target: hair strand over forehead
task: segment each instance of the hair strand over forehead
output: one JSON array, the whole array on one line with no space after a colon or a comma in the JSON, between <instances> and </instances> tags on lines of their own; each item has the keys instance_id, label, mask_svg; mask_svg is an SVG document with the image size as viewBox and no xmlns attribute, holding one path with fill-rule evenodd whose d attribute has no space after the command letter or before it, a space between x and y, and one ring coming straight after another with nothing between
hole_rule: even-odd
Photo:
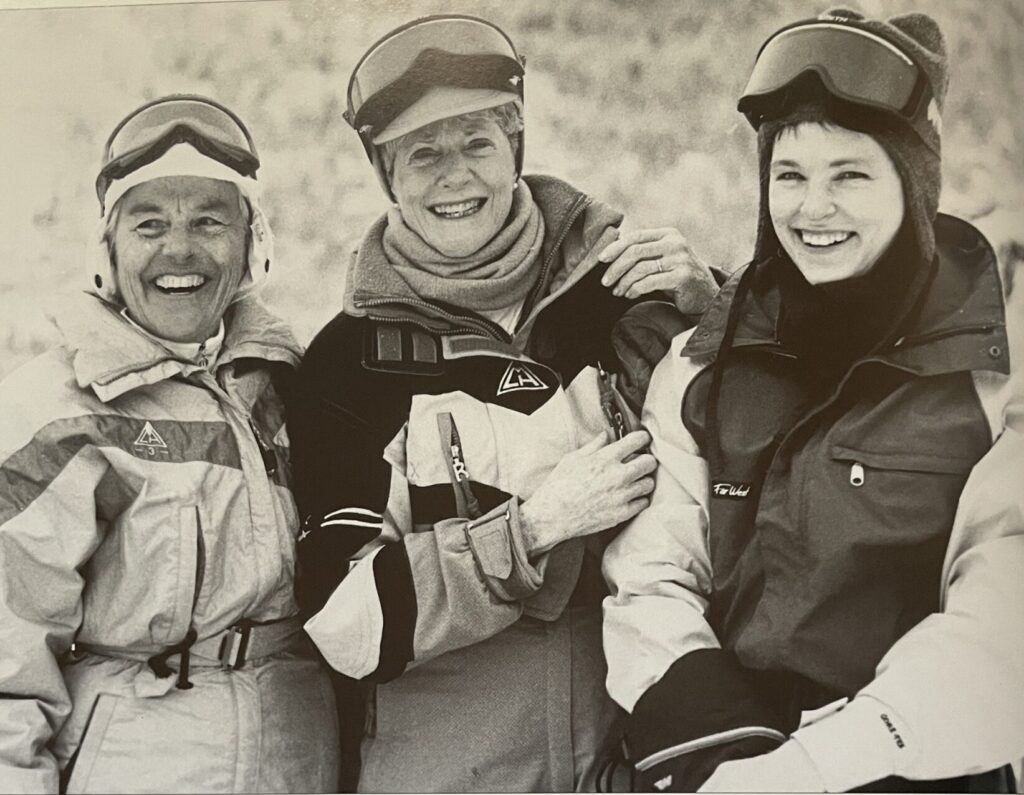
<instances>
[{"instance_id":1,"label":"hair strand over forehead","mask_svg":"<svg viewBox=\"0 0 1024 795\"><path fill-rule=\"evenodd\" d=\"M434 133L449 129L471 120L492 120L506 136L514 152L517 150L520 132L524 129L524 122L520 106L515 102L509 102L501 105L440 120L395 139L382 143L379 148L389 180L392 176L395 157L400 147L413 138L422 135L424 130L429 130Z\"/></svg>"}]
</instances>

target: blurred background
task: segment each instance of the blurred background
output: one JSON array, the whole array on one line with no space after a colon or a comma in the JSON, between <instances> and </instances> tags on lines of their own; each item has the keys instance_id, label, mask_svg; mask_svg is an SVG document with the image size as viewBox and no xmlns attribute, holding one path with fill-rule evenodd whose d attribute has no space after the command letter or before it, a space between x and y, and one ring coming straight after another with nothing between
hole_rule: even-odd
<instances>
[{"instance_id":1,"label":"blurred background","mask_svg":"<svg viewBox=\"0 0 1024 795\"><path fill-rule=\"evenodd\" d=\"M61 291L85 288L83 251L100 215L93 185L102 146L113 125L137 104L166 93L189 92L212 96L236 110L254 133L261 156L266 209L277 239L277 262L264 296L294 326L302 343L339 310L349 252L386 203L355 135L341 119L349 73L364 49L387 31L412 17L443 12L478 14L503 26L526 56L526 171L554 173L626 212L630 225L677 225L705 259L730 271L745 261L752 248L756 207L755 137L735 108L758 45L781 24L823 11L828 0L501 0L389 0L282 0L85 7L68 0L57 10L0 1L0 378L56 339L45 317ZM922 9L936 17L948 37L953 76L943 120L944 182L942 208L976 222L998 250L1008 291L1024 257L1024 4L1018 0L861 0L855 5L872 17ZM1012 297L1024 298L1024 285Z\"/></svg>"}]
</instances>

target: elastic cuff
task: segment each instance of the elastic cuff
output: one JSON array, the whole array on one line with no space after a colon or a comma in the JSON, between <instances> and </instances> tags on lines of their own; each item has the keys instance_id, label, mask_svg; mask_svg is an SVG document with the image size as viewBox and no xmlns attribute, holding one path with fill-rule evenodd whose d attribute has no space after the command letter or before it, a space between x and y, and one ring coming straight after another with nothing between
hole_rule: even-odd
<instances>
[{"instance_id":1,"label":"elastic cuff","mask_svg":"<svg viewBox=\"0 0 1024 795\"><path fill-rule=\"evenodd\" d=\"M916 752L908 728L901 717L883 703L869 696L860 695L841 710L794 733L791 738L801 746L813 762L829 792L843 792L894 775L900 775Z\"/></svg>"},{"instance_id":2,"label":"elastic cuff","mask_svg":"<svg viewBox=\"0 0 1024 795\"><path fill-rule=\"evenodd\" d=\"M499 599L509 602L522 600L536 593L543 584L543 573L529 563L518 512L518 498L514 498L480 518L467 523L465 527L466 538L487 587Z\"/></svg>"}]
</instances>

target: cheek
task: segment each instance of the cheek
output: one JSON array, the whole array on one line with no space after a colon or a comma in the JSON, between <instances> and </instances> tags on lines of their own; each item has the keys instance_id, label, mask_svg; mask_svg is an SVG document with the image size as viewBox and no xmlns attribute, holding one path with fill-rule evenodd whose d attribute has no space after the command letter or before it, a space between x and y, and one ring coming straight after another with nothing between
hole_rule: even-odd
<instances>
[{"instance_id":1,"label":"cheek","mask_svg":"<svg viewBox=\"0 0 1024 795\"><path fill-rule=\"evenodd\" d=\"M782 231L786 228L795 208L796 200L785 188L771 188L768 195L769 215L777 235L781 236Z\"/></svg>"}]
</instances>

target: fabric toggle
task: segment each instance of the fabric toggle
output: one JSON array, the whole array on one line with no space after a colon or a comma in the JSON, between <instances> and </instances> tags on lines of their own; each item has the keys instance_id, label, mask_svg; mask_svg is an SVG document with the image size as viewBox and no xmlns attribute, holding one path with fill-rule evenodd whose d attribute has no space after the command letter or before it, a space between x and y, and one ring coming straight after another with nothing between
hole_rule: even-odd
<instances>
[{"instance_id":1,"label":"fabric toggle","mask_svg":"<svg viewBox=\"0 0 1024 795\"><path fill-rule=\"evenodd\" d=\"M176 654L180 654L180 663L178 672L177 689L186 690L191 689L193 685L188 678L189 673L190 649L195 643L198 637L196 629L193 627L188 630L184 639L178 643L168 647L162 652L148 658L147 663L157 677L164 678L171 676L175 671L167 664L169 658Z\"/></svg>"}]
</instances>

